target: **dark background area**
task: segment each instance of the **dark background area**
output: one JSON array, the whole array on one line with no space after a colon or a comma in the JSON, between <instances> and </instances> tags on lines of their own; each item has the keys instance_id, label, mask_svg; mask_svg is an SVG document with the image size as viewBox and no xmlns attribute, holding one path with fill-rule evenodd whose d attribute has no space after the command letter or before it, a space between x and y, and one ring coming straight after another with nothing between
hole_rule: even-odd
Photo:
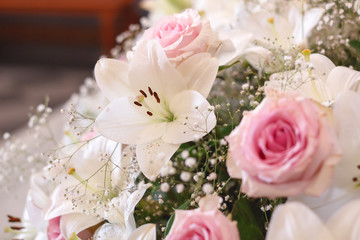
<instances>
[{"instance_id":1,"label":"dark background area","mask_svg":"<svg viewBox=\"0 0 360 240\"><path fill-rule=\"evenodd\" d=\"M109 49L105 49L100 39L101 35L100 24L96 17L81 14L77 17L76 13L67 15L59 14L23 14L7 12L0 12L0 133L11 132L25 124L26 124L30 106L35 106L44 102L45 96L50 96L50 107L61 106L79 87L87 77L93 77L93 68L100 55L109 53ZM138 9L136 0L124 8L119 14L115 21L115 31L117 35L127 29L130 23L137 23L143 12ZM115 38L112 45L115 46Z\"/></svg>"}]
</instances>

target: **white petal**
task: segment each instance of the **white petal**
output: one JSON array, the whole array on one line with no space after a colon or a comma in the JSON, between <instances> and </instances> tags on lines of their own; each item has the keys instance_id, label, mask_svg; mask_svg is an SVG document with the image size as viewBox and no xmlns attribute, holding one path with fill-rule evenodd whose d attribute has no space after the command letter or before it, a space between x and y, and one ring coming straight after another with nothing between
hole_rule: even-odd
<instances>
[{"instance_id":1,"label":"white petal","mask_svg":"<svg viewBox=\"0 0 360 240\"><path fill-rule=\"evenodd\" d=\"M297 240L320 239L335 240L320 219L308 208L304 205L296 202L288 203L283 205L279 205L275 210L272 216L266 238L268 240Z\"/></svg>"},{"instance_id":2,"label":"white petal","mask_svg":"<svg viewBox=\"0 0 360 240\"><path fill-rule=\"evenodd\" d=\"M149 179L154 179L160 172L162 167L169 161L172 156L180 146L180 144L172 144L166 143L160 139L150 143L144 144L138 144L136 148L136 152L137 158L141 172Z\"/></svg>"},{"instance_id":3,"label":"white petal","mask_svg":"<svg viewBox=\"0 0 360 240\"><path fill-rule=\"evenodd\" d=\"M162 139L166 142L171 143L178 144L190 141L201 138L208 133L215 127L216 123L216 119L214 111L209 111L210 105L204 97L199 93L195 91L191 90L187 90L179 93L171 99L169 107L170 111L174 114L175 120L172 122L167 123L166 133L164 135Z\"/></svg>"},{"instance_id":4,"label":"white petal","mask_svg":"<svg viewBox=\"0 0 360 240\"><path fill-rule=\"evenodd\" d=\"M313 64L314 68L313 72L325 83L327 78L328 78L328 75L333 68L335 68L335 65L330 59L323 55L319 54L311 54L310 57L310 62Z\"/></svg>"},{"instance_id":5,"label":"white petal","mask_svg":"<svg viewBox=\"0 0 360 240\"><path fill-rule=\"evenodd\" d=\"M106 137L114 141L125 144L139 144L152 141L162 136L164 131L164 123L160 123L152 121L151 117L134 109L134 105L129 98L126 97L117 99L109 104L96 119L95 126L96 131L97 131Z\"/></svg>"},{"instance_id":6,"label":"white petal","mask_svg":"<svg viewBox=\"0 0 360 240\"><path fill-rule=\"evenodd\" d=\"M222 65L230 64L235 60L242 55L245 49L252 38L252 34L242 32L242 31L237 30L233 30L231 31L225 32L221 32L220 38L224 39L215 56L218 58L219 63L220 67Z\"/></svg>"},{"instance_id":7,"label":"white petal","mask_svg":"<svg viewBox=\"0 0 360 240\"><path fill-rule=\"evenodd\" d=\"M156 225L154 224L144 224L138 228L129 236L128 240L156 240Z\"/></svg>"},{"instance_id":8,"label":"white petal","mask_svg":"<svg viewBox=\"0 0 360 240\"><path fill-rule=\"evenodd\" d=\"M248 48L245 52L244 50L244 56L247 61L255 68L264 70L266 73L270 73L275 71L275 70L274 66L270 66L272 54L270 51L265 48L258 46Z\"/></svg>"},{"instance_id":9,"label":"white petal","mask_svg":"<svg viewBox=\"0 0 360 240\"><path fill-rule=\"evenodd\" d=\"M332 215L331 219L327 223L328 229L332 232L336 239L356 240L360 239L360 200L358 199L345 205L339 209L336 213Z\"/></svg>"},{"instance_id":10,"label":"white petal","mask_svg":"<svg viewBox=\"0 0 360 240\"><path fill-rule=\"evenodd\" d=\"M303 18L303 23L304 33L303 38L307 38L309 35L312 29L317 25L323 14L325 10L321 8L311 8L313 9L306 10Z\"/></svg>"},{"instance_id":11,"label":"white petal","mask_svg":"<svg viewBox=\"0 0 360 240\"><path fill-rule=\"evenodd\" d=\"M51 205L47 211L44 217L47 220L63 215L72 213L77 212L73 209L73 205L70 200L66 200L64 196L65 192L66 193L63 186L59 185L53 192L51 196Z\"/></svg>"},{"instance_id":12,"label":"white petal","mask_svg":"<svg viewBox=\"0 0 360 240\"><path fill-rule=\"evenodd\" d=\"M331 71L328 76L327 82L326 82L332 93L333 97L334 101L335 99L339 93L345 90L349 90L356 82L360 81L360 72L344 67L339 66L331 70Z\"/></svg>"},{"instance_id":13,"label":"white petal","mask_svg":"<svg viewBox=\"0 0 360 240\"><path fill-rule=\"evenodd\" d=\"M133 95L133 91L129 88L128 71L128 66L127 64L116 59L109 59L103 58L98 61L95 68L94 72L97 83L102 92L110 101L120 97L126 96Z\"/></svg>"},{"instance_id":14,"label":"white petal","mask_svg":"<svg viewBox=\"0 0 360 240\"><path fill-rule=\"evenodd\" d=\"M63 236L67 239L75 232L77 234L82 231L103 221L103 220L91 215L87 215L78 213L73 213L75 214L69 214L63 215L61 216L60 225L60 229Z\"/></svg>"},{"instance_id":15,"label":"white petal","mask_svg":"<svg viewBox=\"0 0 360 240\"><path fill-rule=\"evenodd\" d=\"M133 216L134 210L139 201L141 200L144 195L146 191L151 185L152 184L145 184L142 182L140 182L137 187L137 188L128 198L126 202L126 208L124 214L125 223L128 229L132 229L132 227L136 227L135 221Z\"/></svg>"},{"instance_id":16,"label":"white petal","mask_svg":"<svg viewBox=\"0 0 360 240\"><path fill-rule=\"evenodd\" d=\"M105 223L100 227L98 228L94 234L93 240L94 239L99 240L128 240L124 226L116 224Z\"/></svg>"},{"instance_id":17,"label":"white petal","mask_svg":"<svg viewBox=\"0 0 360 240\"><path fill-rule=\"evenodd\" d=\"M200 53L194 55L186 60L177 67L177 69L181 74L185 80L187 84L187 89L189 89L197 91L201 94L206 98L208 95L212 87L216 77L218 70L218 63L216 59L211 57L211 55L207 53Z\"/></svg>"},{"instance_id":18,"label":"white petal","mask_svg":"<svg viewBox=\"0 0 360 240\"><path fill-rule=\"evenodd\" d=\"M186 82L180 74L169 61L162 48L159 43L153 40L148 40L140 42L136 49L134 58L130 66L129 78L131 87L139 94L139 89L148 92L148 87L159 94L160 98L165 97L165 99L169 99L173 95L179 91L186 89Z\"/></svg>"},{"instance_id":19,"label":"white petal","mask_svg":"<svg viewBox=\"0 0 360 240\"><path fill-rule=\"evenodd\" d=\"M333 183L327 191L317 198L305 196L300 196L289 198L289 200L294 200L303 202L311 208L325 221L330 217L332 213L348 202L352 200L360 197L360 191L354 187L353 177L358 176L359 172L357 165L359 165L360 147L360 114L359 110L360 102L360 94L350 91L346 91L339 95L334 106L334 116L342 151L342 159L335 168Z\"/></svg>"}]
</instances>

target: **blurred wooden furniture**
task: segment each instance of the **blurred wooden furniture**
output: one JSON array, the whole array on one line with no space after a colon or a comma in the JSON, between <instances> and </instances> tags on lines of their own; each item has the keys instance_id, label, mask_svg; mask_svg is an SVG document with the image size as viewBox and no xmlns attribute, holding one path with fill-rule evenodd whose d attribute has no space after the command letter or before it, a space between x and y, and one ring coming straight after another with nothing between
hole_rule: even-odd
<instances>
[{"instance_id":1,"label":"blurred wooden furniture","mask_svg":"<svg viewBox=\"0 0 360 240\"><path fill-rule=\"evenodd\" d=\"M0 0L0 14L43 15L48 15L52 14L57 15L95 16L99 21L100 33L100 39L102 50L106 53L114 46L116 34L115 29L115 21L119 15L133 0Z\"/></svg>"}]
</instances>

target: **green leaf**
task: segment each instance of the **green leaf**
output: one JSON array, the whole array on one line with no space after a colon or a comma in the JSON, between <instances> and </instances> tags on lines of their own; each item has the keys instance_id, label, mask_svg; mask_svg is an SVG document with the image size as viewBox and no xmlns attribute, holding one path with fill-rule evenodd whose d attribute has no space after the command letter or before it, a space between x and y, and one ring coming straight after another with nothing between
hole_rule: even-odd
<instances>
[{"instance_id":1,"label":"green leaf","mask_svg":"<svg viewBox=\"0 0 360 240\"><path fill-rule=\"evenodd\" d=\"M169 219L167 223L166 228L164 234L164 239L167 236L172 226L174 220L175 214L175 212L174 212ZM190 202L190 200L188 200L180 206L178 207L180 208L177 208L182 210L187 208Z\"/></svg>"},{"instance_id":2,"label":"green leaf","mask_svg":"<svg viewBox=\"0 0 360 240\"><path fill-rule=\"evenodd\" d=\"M256 203L248 199L245 198L241 198L236 201L233 209L231 214L233 220L237 221L238 228L240 233L240 240L264 240L264 234L265 228L264 230L265 222L264 213L260 210Z\"/></svg>"},{"instance_id":3,"label":"green leaf","mask_svg":"<svg viewBox=\"0 0 360 240\"><path fill-rule=\"evenodd\" d=\"M349 40L349 45L357 50L357 51L360 55L360 42L357 40L351 40L350 42Z\"/></svg>"}]
</instances>

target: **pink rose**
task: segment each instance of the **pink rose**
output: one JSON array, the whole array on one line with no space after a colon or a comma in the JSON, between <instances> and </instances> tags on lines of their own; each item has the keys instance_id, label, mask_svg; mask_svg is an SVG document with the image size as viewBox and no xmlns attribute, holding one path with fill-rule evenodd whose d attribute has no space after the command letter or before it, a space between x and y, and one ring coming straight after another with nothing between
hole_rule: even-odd
<instances>
[{"instance_id":1,"label":"pink rose","mask_svg":"<svg viewBox=\"0 0 360 240\"><path fill-rule=\"evenodd\" d=\"M62 235L60 229L60 222L61 216L59 216L49 220L48 225L47 232L47 236L49 240L65 240L65 239Z\"/></svg>"},{"instance_id":2,"label":"pink rose","mask_svg":"<svg viewBox=\"0 0 360 240\"><path fill-rule=\"evenodd\" d=\"M227 137L229 144L229 157L227 161L227 168L230 176L242 179L242 191L251 197L268 197L272 198L290 196L302 193L317 196L324 192L331 182L334 166L340 161L340 151L335 134L326 111L331 111L307 98L294 93L280 93L270 89L261 104L253 111L245 113L240 125Z\"/></svg>"},{"instance_id":3,"label":"pink rose","mask_svg":"<svg viewBox=\"0 0 360 240\"><path fill-rule=\"evenodd\" d=\"M222 214L218 209L219 201L217 196L207 196L199 201L200 208L193 210L175 210L175 218L172 227L166 240L228 240L239 240L240 238L236 223L231 221Z\"/></svg>"},{"instance_id":4,"label":"pink rose","mask_svg":"<svg viewBox=\"0 0 360 240\"><path fill-rule=\"evenodd\" d=\"M191 9L186 9L183 13L165 17L161 19L151 28L145 31L143 37L144 40L154 39L158 41L163 48L168 58L173 62L179 63L183 60L197 53L206 52L213 54L218 46L217 43L217 35L212 30L209 21L201 21L198 12Z\"/></svg>"},{"instance_id":5,"label":"pink rose","mask_svg":"<svg viewBox=\"0 0 360 240\"><path fill-rule=\"evenodd\" d=\"M65 240L61 232L60 226L61 216L59 216L54 218L53 218L48 221L47 234L48 240ZM95 225L95 226L83 230L79 233L76 235L81 239L86 240L91 239L95 230L96 230L99 225Z\"/></svg>"}]
</instances>

